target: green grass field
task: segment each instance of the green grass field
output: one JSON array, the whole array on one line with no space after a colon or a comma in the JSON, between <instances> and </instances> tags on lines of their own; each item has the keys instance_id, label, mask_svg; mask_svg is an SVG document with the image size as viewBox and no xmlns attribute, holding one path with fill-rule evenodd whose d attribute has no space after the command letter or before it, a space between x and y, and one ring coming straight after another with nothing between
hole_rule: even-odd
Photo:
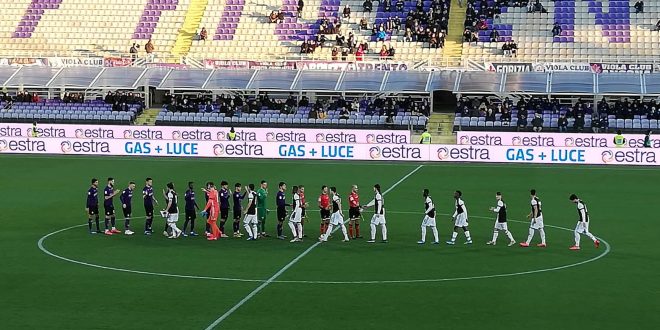
<instances>
[{"instance_id":1,"label":"green grass field","mask_svg":"<svg viewBox=\"0 0 660 330\"><path fill-rule=\"evenodd\" d=\"M648 168L443 164L399 164L366 162L254 161L227 160L65 157L55 158L0 155L0 256L0 328L5 329L204 329L226 314L216 328L233 329L653 329L660 323L658 272L660 268L656 240L660 227L655 209L660 171ZM138 182L133 216L143 217L139 194L145 177L153 176L158 194L168 180L174 182L181 197L187 181L196 181L199 188L205 180L251 183L269 180L269 208L273 208L278 181L305 185L308 202L314 206L320 185L336 186L346 202L351 183L360 185L363 204L371 198L371 185L379 182L385 190L400 182L385 195L390 243L367 244L364 239L343 243L337 234L327 243L317 245L319 213L310 206L305 243L294 244L269 238L253 242L231 238L209 243L201 237L169 240L160 235L142 236L143 218L132 221L138 235L109 237L88 234L84 207L90 177L99 177L101 190L107 176L113 176L122 190L130 179ZM549 248L506 247L507 238L501 233L496 247L484 245L492 236L494 216L487 208L494 205L495 191L502 191L508 205L511 231L519 242L527 236L530 188L536 188L543 203ZM466 247L462 233L456 246L433 245L430 231L425 246L418 246L423 204L421 189L429 188L439 211L438 226L442 243L451 236L452 191L461 189L470 215L470 228L476 244ZM573 229L578 215L568 199L569 193L577 193L589 206L592 232L606 242L598 249L584 236L581 252L568 251L573 241ZM47 234L74 226L43 239L44 249L77 263L50 256L38 248L37 242ZM269 233L275 233L275 213L270 213L267 224ZM369 210L362 225L362 235L369 236ZM154 229L162 232L164 220L156 218ZM197 232L203 232L203 221L198 218Z\"/></svg>"}]
</instances>

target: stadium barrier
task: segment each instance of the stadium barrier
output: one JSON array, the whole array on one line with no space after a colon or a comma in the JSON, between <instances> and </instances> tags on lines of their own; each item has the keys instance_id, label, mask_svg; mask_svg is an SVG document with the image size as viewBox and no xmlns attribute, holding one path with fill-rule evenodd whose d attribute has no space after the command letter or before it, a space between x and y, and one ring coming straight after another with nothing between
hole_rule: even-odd
<instances>
[{"instance_id":1,"label":"stadium barrier","mask_svg":"<svg viewBox=\"0 0 660 330\"><path fill-rule=\"evenodd\" d=\"M134 126L112 125L83 125L61 124L37 124L37 137L47 138L103 139L108 140L125 139L148 140L180 140L203 141L227 141L230 127L193 127L171 126ZM235 128L237 141L258 142L287 142L320 143L330 142L359 144L366 143L378 143L407 144L411 142L411 133L407 130L351 130L329 129L285 128L240 128ZM33 137L33 125L26 123L8 123L0 125L0 138L7 137Z\"/></svg>"},{"instance_id":2,"label":"stadium barrier","mask_svg":"<svg viewBox=\"0 0 660 330\"><path fill-rule=\"evenodd\" d=\"M155 139L65 138L0 137L0 153L71 155L153 156L263 159L308 159L331 160L367 160L390 161L502 163L557 164L600 165L658 165L659 149L617 148L609 148L489 146L394 144L336 143L267 142L230 141L170 140Z\"/></svg>"},{"instance_id":3,"label":"stadium barrier","mask_svg":"<svg viewBox=\"0 0 660 330\"><path fill-rule=\"evenodd\" d=\"M457 131L457 143L460 145L483 146L510 146L533 147L568 147L591 148L610 148L614 147L614 133L548 133L514 132ZM645 135L641 134L625 134L626 142L626 146L632 148L643 148L643 144ZM660 140L656 139L651 139L651 144L653 148L660 148Z\"/></svg>"}]
</instances>

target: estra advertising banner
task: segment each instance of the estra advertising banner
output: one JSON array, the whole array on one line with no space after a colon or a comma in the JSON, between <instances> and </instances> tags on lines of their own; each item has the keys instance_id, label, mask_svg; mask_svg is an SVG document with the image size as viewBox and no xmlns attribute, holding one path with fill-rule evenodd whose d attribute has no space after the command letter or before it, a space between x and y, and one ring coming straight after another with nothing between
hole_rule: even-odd
<instances>
[{"instance_id":1,"label":"estra advertising banner","mask_svg":"<svg viewBox=\"0 0 660 330\"><path fill-rule=\"evenodd\" d=\"M320 143L222 141L192 141L112 139L27 138L23 137L0 137L0 153L74 155L150 156L159 157L192 157L257 159L262 158L279 159L357 160L439 162L514 163L545 164L603 165L637 165L654 166L658 165L659 149L619 148L526 147L441 145L383 144Z\"/></svg>"},{"instance_id":2,"label":"estra advertising banner","mask_svg":"<svg viewBox=\"0 0 660 330\"><path fill-rule=\"evenodd\" d=\"M461 145L484 146L516 146L539 147L571 147L590 148L594 147L605 148L610 148L615 147L614 142L614 134L566 133L543 133L521 132L488 132L466 131L459 131L457 134L457 143ZM625 134L626 142L626 146L632 148L643 148L644 135L640 134ZM651 139L652 148L660 148L660 140L656 139Z\"/></svg>"},{"instance_id":3,"label":"estra advertising banner","mask_svg":"<svg viewBox=\"0 0 660 330\"><path fill-rule=\"evenodd\" d=\"M37 137L48 138L113 139L169 140L210 141L224 141L228 139L229 127L191 127L169 126L131 126L107 125L38 124L37 129ZM349 130L327 129L263 128L235 128L237 141L258 142L291 142L314 143L348 143L361 144L366 143L383 144L407 144L411 142L410 132L406 130ZM32 137L32 124L9 123L0 125L0 137Z\"/></svg>"}]
</instances>

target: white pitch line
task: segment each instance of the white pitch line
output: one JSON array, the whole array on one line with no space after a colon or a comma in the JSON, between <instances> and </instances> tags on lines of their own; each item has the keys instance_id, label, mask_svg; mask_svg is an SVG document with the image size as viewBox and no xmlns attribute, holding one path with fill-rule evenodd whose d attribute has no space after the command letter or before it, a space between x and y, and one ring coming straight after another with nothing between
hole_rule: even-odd
<instances>
[{"instance_id":1,"label":"white pitch line","mask_svg":"<svg viewBox=\"0 0 660 330\"><path fill-rule=\"evenodd\" d=\"M294 265L301 259L308 254L314 249L321 244L321 242L317 242L311 246L283 267L267 280L255 289L221 316L204 329L209 330L213 329L217 326L257 294L273 282L287 270ZM423 164L417 167L394 184L383 193L384 195L391 191L424 166Z\"/></svg>"}]
</instances>

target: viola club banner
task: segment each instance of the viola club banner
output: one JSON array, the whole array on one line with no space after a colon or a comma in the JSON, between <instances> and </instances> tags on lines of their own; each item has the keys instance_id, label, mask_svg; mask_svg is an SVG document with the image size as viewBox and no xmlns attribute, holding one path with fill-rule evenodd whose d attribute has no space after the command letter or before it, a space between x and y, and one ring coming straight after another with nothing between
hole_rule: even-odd
<instances>
[{"instance_id":1,"label":"viola club banner","mask_svg":"<svg viewBox=\"0 0 660 330\"><path fill-rule=\"evenodd\" d=\"M614 142L614 134L566 133L543 133L521 132L493 132L459 131L457 134L457 143L461 145L484 146L517 146L540 147L552 147L609 148L615 147ZM643 144L645 136L642 134L626 134L626 147L637 148L643 148ZM660 148L660 140L651 138L651 143L653 148Z\"/></svg>"},{"instance_id":2,"label":"viola club banner","mask_svg":"<svg viewBox=\"0 0 660 330\"><path fill-rule=\"evenodd\" d=\"M121 139L31 138L21 137L2 137L0 141L0 153L68 155L101 155L126 156L233 158L256 159L264 158L273 159L359 160L366 161L400 161L445 162L514 163L545 164L605 165L640 165L653 166L658 165L659 149L617 148L522 147L492 146L383 144L322 143L268 142L226 141L189 141Z\"/></svg>"},{"instance_id":3,"label":"viola club banner","mask_svg":"<svg viewBox=\"0 0 660 330\"><path fill-rule=\"evenodd\" d=\"M654 72L654 64L647 64L615 63L591 63L590 65L593 73L650 73Z\"/></svg>"},{"instance_id":4,"label":"viola club banner","mask_svg":"<svg viewBox=\"0 0 660 330\"><path fill-rule=\"evenodd\" d=\"M405 62L389 61L355 61L351 62L339 61L252 61L218 60L208 59L204 61L204 66L208 69L292 69L315 70L344 71L397 71L408 70L408 66Z\"/></svg>"},{"instance_id":5,"label":"viola club banner","mask_svg":"<svg viewBox=\"0 0 660 330\"><path fill-rule=\"evenodd\" d=\"M548 62L544 63L535 63L533 66L535 72L592 72L592 68L590 63L582 62Z\"/></svg>"},{"instance_id":6,"label":"viola club banner","mask_svg":"<svg viewBox=\"0 0 660 330\"><path fill-rule=\"evenodd\" d=\"M230 129L227 127L192 127L170 126L131 126L107 125L38 124L37 129L37 137L50 138L109 139L173 140L218 141L227 141ZM272 128L237 128L235 130L237 141L258 142L292 142L315 143L330 143L334 142L345 143L382 143L407 144L411 142L410 132L406 130L350 130L328 129L294 129ZM33 137L33 129L31 124L9 123L11 124L0 124L0 137Z\"/></svg>"},{"instance_id":7,"label":"viola club banner","mask_svg":"<svg viewBox=\"0 0 660 330\"><path fill-rule=\"evenodd\" d=\"M83 66L89 66L100 67L104 65L104 57L48 57L48 64L53 67L60 67Z\"/></svg>"}]
</instances>

